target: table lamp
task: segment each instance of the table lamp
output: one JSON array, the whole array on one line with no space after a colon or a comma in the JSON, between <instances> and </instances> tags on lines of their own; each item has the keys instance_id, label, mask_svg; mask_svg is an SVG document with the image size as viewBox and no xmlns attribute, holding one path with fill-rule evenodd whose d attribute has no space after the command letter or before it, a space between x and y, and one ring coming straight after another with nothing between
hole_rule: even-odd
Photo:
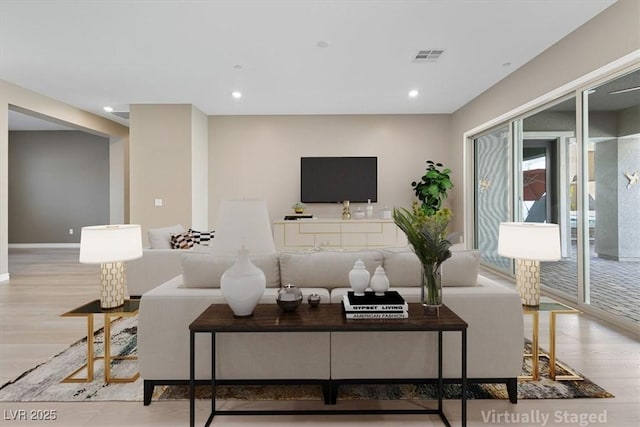
<instances>
[{"instance_id":1,"label":"table lamp","mask_svg":"<svg viewBox=\"0 0 640 427\"><path fill-rule=\"evenodd\" d=\"M223 200L219 207L215 238L211 242L210 249L213 254L218 256L237 257L236 263L223 273L221 278L220 285L223 296L237 318L251 316L256 306L263 295L266 285L266 279L264 273L251 262L249 256L264 255L275 252L275 248L266 202L262 200L244 200Z\"/></svg>"},{"instance_id":2,"label":"table lamp","mask_svg":"<svg viewBox=\"0 0 640 427\"><path fill-rule=\"evenodd\" d=\"M498 254L505 257L516 259L516 287L524 306L538 306L540 301L540 261L556 261L561 259L559 228L557 224L545 223L503 222L499 226Z\"/></svg>"},{"instance_id":3,"label":"table lamp","mask_svg":"<svg viewBox=\"0 0 640 427\"><path fill-rule=\"evenodd\" d=\"M125 224L127 225L105 225L85 227L81 228L81 236L79 262L89 264L101 264L101 281L100 304L101 308L106 309L119 307L124 304L125 290L125 267L123 262L139 258L143 255L140 225Z\"/></svg>"}]
</instances>

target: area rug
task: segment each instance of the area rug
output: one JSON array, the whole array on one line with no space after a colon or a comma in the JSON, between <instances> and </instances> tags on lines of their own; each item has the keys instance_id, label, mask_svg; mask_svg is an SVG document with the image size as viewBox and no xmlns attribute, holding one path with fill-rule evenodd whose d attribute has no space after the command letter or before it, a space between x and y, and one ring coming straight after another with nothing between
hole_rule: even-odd
<instances>
[{"instance_id":1,"label":"area rug","mask_svg":"<svg viewBox=\"0 0 640 427\"><path fill-rule=\"evenodd\" d=\"M94 381L87 383L60 383L69 373L86 362L86 337L48 360L0 387L0 401L32 401L55 402L78 401L143 401L143 380L139 379L132 383L120 383L106 384L103 380L103 364L101 360L95 363ZM582 381L553 381L543 375L539 381L521 381L518 385L518 399L610 398L614 396L586 378ZM222 400L322 400L320 385L284 385L246 386L219 386L215 395ZM428 400L435 397L435 387L431 385L345 385L340 388L338 399L360 399L383 400L391 399ZM117 319L112 324L112 355L135 355L137 348L137 317ZM503 384L470 384L468 397L472 399L508 399L506 388ZM188 386L162 386L155 388L153 400L188 399ZM112 375L116 377L129 377L137 371L137 361L115 361L112 367ZM104 334L102 328L95 333L94 339L96 355L103 352ZM445 398L459 398L461 388L455 385L445 385ZM197 388L197 398L209 399L210 387L203 386ZM523 365L523 375L531 371L530 358L525 358ZM545 373L548 367L545 359L541 359L541 372ZM525 342L525 352L529 352L527 348L531 343ZM563 374L563 368L558 364L559 373Z\"/></svg>"}]
</instances>

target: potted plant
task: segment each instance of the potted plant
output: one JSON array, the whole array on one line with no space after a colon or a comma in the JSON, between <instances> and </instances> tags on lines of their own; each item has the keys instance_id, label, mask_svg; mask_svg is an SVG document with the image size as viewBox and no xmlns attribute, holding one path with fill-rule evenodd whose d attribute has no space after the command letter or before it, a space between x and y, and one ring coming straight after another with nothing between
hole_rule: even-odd
<instances>
[{"instance_id":1,"label":"potted plant","mask_svg":"<svg viewBox=\"0 0 640 427\"><path fill-rule=\"evenodd\" d=\"M291 207L293 208L295 213L298 214L302 214L306 208L306 206L304 203L298 202Z\"/></svg>"},{"instance_id":2,"label":"potted plant","mask_svg":"<svg viewBox=\"0 0 640 427\"><path fill-rule=\"evenodd\" d=\"M394 223L405 233L412 248L422 265L422 281L421 304L427 308L442 306L442 293L440 267L445 260L451 257L451 242L446 239L446 231L452 215L451 211L447 208L441 209L432 215L428 215L425 209L415 200L410 211L400 207L393 210Z\"/></svg>"},{"instance_id":3,"label":"potted plant","mask_svg":"<svg viewBox=\"0 0 640 427\"><path fill-rule=\"evenodd\" d=\"M433 215L441 208L442 202L447 196L447 192L454 187L450 178L451 169L446 168L442 169L443 163L436 163L431 160L426 160L427 166L425 173L419 181L413 181L411 184L414 190L416 196L422 203L422 208L428 216Z\"/></svg>"}]
</instances>

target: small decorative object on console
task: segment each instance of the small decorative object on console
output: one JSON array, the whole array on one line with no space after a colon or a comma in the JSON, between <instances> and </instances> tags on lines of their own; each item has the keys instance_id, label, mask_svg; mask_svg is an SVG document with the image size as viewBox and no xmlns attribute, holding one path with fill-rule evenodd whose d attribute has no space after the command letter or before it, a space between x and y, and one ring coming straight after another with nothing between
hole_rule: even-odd
<instances>
[{"instance_id":1,"label":"small decorative object on console","mask_svg":"<svg viewBox=\"0 0 640 427\"><path fill-rule=\"evenodd\" d=\"M347 220L351 219L350 204L349 200L344 200L343 203L342 218L343 220Z\"/></svg>"},{"instance_id":2,"label":"small decorative object on console","mask_svg":"<svg viewBox=\"0 0 640 427\"><path fill-rule=\"evenodd\" d=\"M379 265L376 269L374 274L370 282L370 288L374 291L376 296L384 296L386 291L389 289L390 284L383 267Z\"/></svg>"},{"instance_id":3,"label":"small decorative object on console","mask_svg":"<svg viewBox=\"0 0 640 427\"><path fill-rule=\"evenodd\" d=\"M371 203L371 199L368 199L367 204L366 210L366 214L367 218L371 219L373 216L373 206Z\"/></svg>"},{"instance_id":4,"label":"small decorative object on console","mask_svg":"<svg viewBox=\"0 0 640 427\"><path fill-rule=\"evenodd\" d=\"M320 295L316 294L310 294L308 297L308 301L309 305L313 307L317 307L320 303L321 299Z\"/></svg>"},{"instance_id":5,"label":"small decorative object on console","mask_svg":"<svg viewBox=\"0 0 640 427\"><path fill-rule=\"evenodd\" d=\"M370 274L366 268L363 261L359 258L355 263L353 269L349 273L349 281L350 285L354 292L358 296L363 296L368 286L369 286Z\"/></svg>"},{"instance_id":6,"label":"small decorative object on console","mask_svg":"<svg viewBox=\"0 0 640 427\"><path fill-rule=\"evenodd\" d=\"M362 296L355 295L354 292L348 292L343 298L342 303L346 319L365 319L388 318L408 318L408 305L402 296L397 291L390 291L377 296L374 292L367 292Z\"/></svg>"},{"instance_id":7,"label":"small decorative object on console","mask_svg":"<svg viewBox=\"0 0 640 427\"><path fill-rule=\"evenodd\" d=\"M290 312L295 311L302 301L303 295L300 289L295 286L291 284L287 284L278 289L276 300L278 305L283 311Z\"/></svg>"},{"instance_id":8,"label":"small decorative object on console","mask_svg":"<svg viewBox=\"0 0 640 427\"><path fill-rule=\"evenodd\" d=\"M295 213L298 214L302 214L306 208L306 206L304 203L298 202L291 207L293 208Z\"/></svg>"}]
</instances>

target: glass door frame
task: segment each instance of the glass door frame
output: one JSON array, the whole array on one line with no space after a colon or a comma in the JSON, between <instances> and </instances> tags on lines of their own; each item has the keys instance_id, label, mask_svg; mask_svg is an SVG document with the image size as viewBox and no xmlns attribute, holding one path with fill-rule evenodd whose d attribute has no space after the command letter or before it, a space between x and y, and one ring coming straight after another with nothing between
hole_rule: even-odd
<instances>
[{"instance_id":1,"label":"glass door frame","mask_svg":"<svg viewBox=\"0 0 640 427\"><path fill-rule=\"evenodd\" d=\"M626 74L640 69L640 61L636 55L633 59L623 58L540 97L472 129L464 132L463 166L464 235L472 238L466 243L468 248L476 248L475 214L476 216L475 175L474 140L484 134L508 125L510 130L512 156L512 202L510 219L522 217L517 203L521 177L518 177L518 166L521 162L516 161L515 153L521 153L521 147L517 147L514 141L522 140L518 137L522 127L521 119L558 102L575 96L576 112L577 174L579 178L576 183L577 221L576 231L577 249L577 295L570 296L545 288L547 292L559 300L577 305L579 309L623 328L633 330L637 328L637 324L591 305L589 262L589 230L588 197L588 141L583 140L588 133L588 91ZM506 273L500 269L498 273Z\"/></svg>"}]
</instances>

